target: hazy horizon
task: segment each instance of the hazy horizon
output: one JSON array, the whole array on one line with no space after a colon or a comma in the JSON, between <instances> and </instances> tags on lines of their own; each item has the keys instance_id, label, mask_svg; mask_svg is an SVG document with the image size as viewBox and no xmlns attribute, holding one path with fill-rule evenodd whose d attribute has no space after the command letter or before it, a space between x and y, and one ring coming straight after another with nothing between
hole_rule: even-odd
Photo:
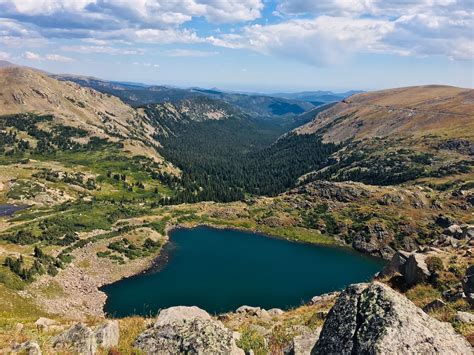
<instances>
[{"instance_id":1,"label":"hazy horizon","mask_svg":"<svg viewBox=\"0 0 474 355\"><path fill-rule=\"evenodd\" d=\"M226 90L267 92L321 90L341 91L352 90L374 90L395 87L432 84L449 85L474 88L474 10L468 0L426 0L410 2L371 0L367 1L251 0L229 1L189 0L166 1L158 0L121 1L87 0L0 0L0 58L52 72L93 76L107 80L137 82L160 85L215 87Z\"/></svg>"}]
</instances>

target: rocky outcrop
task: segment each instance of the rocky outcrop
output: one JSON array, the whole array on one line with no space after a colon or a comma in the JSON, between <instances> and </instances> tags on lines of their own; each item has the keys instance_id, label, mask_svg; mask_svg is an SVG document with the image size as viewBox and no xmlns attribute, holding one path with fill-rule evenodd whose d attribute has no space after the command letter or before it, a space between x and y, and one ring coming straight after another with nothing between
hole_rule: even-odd
<instances>
[{"instance_id":1,"label":"rocky outcrop","mask_svg":"<svg viewBox=\"0 0 474 355\"><path fill-rule=\"evenodd\" d=\"M390 259L396 251L388 245L389 242L393 237L382 224L378 223L373 224L375 225L367 225L360 231L355 233L353 237L352 247L357 250L363 253L381 257L385 259Z\"/></svg>"},{"instance_id":2,"label":"rocky outcrop","mask_svg":"<svg viewBox=\"0 0 474 355\"><path fill-rule=\"evenodd\" d=\"M340 293L336 291L337 292L331 292L316 296L312 297L311 301L308 303L311 305L316 305L322 303L330 302L334 300Z\"/></svg>"},{"instance_id":3,"label":"rocky outcrop","mask_svg":"<svg viewBox=\"0 0 474 355\"><path fill-rule=\"evenodd\" d=\"M418 253L412 253L406 262L403 274L408 285L415 285L415 284L427 281L431 275L430 271L428 269L426 262L427 255L425 255Z\"/></svg>"},{"instance_id":4,"label":"rocky outcrop","mask_svg":"<svg viewBox=\"0 0 474 355\"><path fill-rule=\"evenodd\" d=\"M71 350L83 355L92 355L96 353L97 349L97 344L94 332L88 327L82 323L77 323L66 331L60 334L53 339L53 348L60 351L64 351Z\"/></svg>"},{"instance_id":5,"label":"rocky outcrop","mask_svg":"<svg viewBox=\"0 0 474 355\"><path fill-rule=\"evenodd\" d=\"M295 336L292 341L291 347L287 353L293 355L305 355L309 354L315 345L319 338L321 332L321 328L318 328L313 331L309 332L304 332L303 334Z\"/></svg>"},{"instance_id":6,"label":"rocky outcrop","mask_svg":"<svg viewBox=\"0 0 474 355\"><path fill-rule=\"evenodd\" d=\"M455 224L452 224L444 230L444 234L450 236L452 236L458 239L462 238L463 234L463 230L462 229L459 225Z\"/></svg>"},{"instance_id":7,"label":"rocky outcrop","mask_svg":"<svg viewBox=\"0 0 474 355\"><path fill-rule=\"evenodd\" d=\"M95 331L95 336L97 344L100 347L107 349L118 345L119 341L119 324L117 320L112 320L98 327Z\"/></svg>"},{"instance_id":8,"label":"rocky outcrop","mask_svg":"<svg viewBox=\"0 0 474 355\"><path fill-rule=\"evenodd\" d=\"M371 196L371 193L367 186L363 184L354 182L331 182L319 180L309 183L290 191L289 194L306 194L312 197L317 197L334 201L345 202L353 202Z\"/></svg>"},{"instance_id":9,"label":"rocky outcrop","mask_svg":"<svg viewBox=\"0 0 474 355\"><path fill-rule=\"evenodd\" d=\"M30 355L41 355L42 353L40 347L37 342L31 341L27 341L25 342L13 347L13 353L25 354Z\"/></svg>"},{"instance_id":10,"label":"rocky outcrop","mask_svg":"<svg viewBox=\"0 0 474 355\"><path fill-rule=\"evenodd\" d=\"M136 340L134 346L138 349L146 354L175 354L179 353L198 354L237 354L242 355L245 353L236 346L233 332L225 327L220 321L213 320L208 313L196 307L183 307L174 307L161 311L155 324L149 329L140 334Z\"/></svg>"},{"instance_id":11,"label":"rocky outcrop","mask_svg":"<svg viewBox=\"0 0 474 355\"><path fill-rule=\"evenodd\" d=\"M440 299L435 299L426 305L422 308L424 312L433 312L444 308L447 306L445 302Z\"/></svg>"},{"instance_id":12,"label":"rocky outcrop","mask_svg":"<svg viewBox=\"0 0 474 355\"><path fill-rule=\"evenodd\" d=\"M270 314L264 309L263 309L259 307L254 307L245 305L240 307L235 311L238 313L245 314L251 316L268 319L271 318Z\"/></svg>"},{"instance_id":13,"label":"rocky outcrop","mask_svg":"<svg viewBox=\"0 0 474 355\"><path fill-rule=\"evenodd\" d=\"M460 322L470 324L474 323L474 314L466 312L459 311L456 313L455 320L456 320Z\"/></svg>"},{"instance_id":14,"label":"rocky outcrop","mask_svg":"<svg viewBox=\"0 0 474 355\"><path fill-rule=\"evenodd\" d=\"M462 283L463 290L465 295L466 295L468 301L473 307L474 305L474 265L470 265L467 269L464 277Z\"/></svg>"},{"instance_id":15,"label":"rocky outcrop","mask_svg":"<svg viewBox=\"0 0 474 355\"><path fill-rule=\"evenodd\" d=\"M411 253L403 251L397 251L393 256L389 263L388 263L380 273L380 276L391 276L398 273L399 274L403 274L404 272L405 265L407 261L411 254Z\"/></svg>"},{"instance_id":16,"label":"rocky outcrop","mask_svg":"<svg viewBox=\"0 0 474 355\"><path fill-rule=\"evenodd\" d=\"M377 282L370 284L360 284L349 286L339 297L335 305L331 310L321 332L319 339L312 350L311 354L341 354L362 353L373 354L396 353L407 353L426 354L439 353L468 354L472 353L472 349L465 339L456 333L449 324L440 322L430 317L406 298L389 287Z\"/></svg>"}]
</instances>

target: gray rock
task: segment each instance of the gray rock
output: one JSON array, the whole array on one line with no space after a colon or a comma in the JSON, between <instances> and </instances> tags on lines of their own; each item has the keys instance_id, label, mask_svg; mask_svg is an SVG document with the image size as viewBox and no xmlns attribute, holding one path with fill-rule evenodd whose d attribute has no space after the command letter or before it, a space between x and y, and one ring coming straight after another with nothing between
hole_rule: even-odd
<instances>
[{"instance_id":1,"label":"gray rock","mask_svg":"<svg viewBox=\"0 0 474 355\"><path fill-rule=\"evenodd\" d=\"M41 355L42 353L40 347L37 342L31 341L27 341L18 345L17 345L12 349L14 353L18 353L30 355Z\"/></svg>"},{"instance_id":2,"label":"gray rock","mask_svg":"<svg viewBox=\"0 0 474 355\"><path fill-rule=\"evenodd\" d=\"M296 355L309 355L319 338L322 328L318 328L311 332L307 332L297 336L293 338L291 350L290 349L289 354Z\"/></svg>"},{"instance_id":3,"label":"gray rock","mask_svg":"<svg viewBox=\"0 0 474 355\"><path fill-rule=\"evenodd\" d=\"M466 312L458 311L455 317L456 320L461 322L463 323L467 323L469 324L474 323L474 314Z\"/></svg>"},{"instance_id":4,"label":"gray rock","mask_svg":"<svg viewBox=\"0 0 474 355\"><path fill-rule=\"evenodd\" d=\"M271 318L271 316L266 310L259 307L254 307L245 305L240 307L236 310L236 313L244 314L261 318L267 319Z\"/></svg>"},{"instance_id":5,"label":"gray rock","mask_svg":"<svg viewBox=\"0 0 474 355\"><path fill-rule=\"evenodd\" d=\"M95 330L95 334L97 345L105 349L107 349L118 345L119 341L119 324L117 320L111 320L106 323L100 326Z\"/></svg>"},{"instance_id":6,"label":"gray rock","mask_svg":"<svg viewBox=\"0 0 474 355\"><path fill-rule=\"evenodd\" d=\"M445 307L446 307L446 303L439 299L436 299L426 305L422 308L424 312L431 312L436 311Z\"/></svg>"},{"instance_id":7,"label":"gray rock","mask_svg":"<svg viewBox=\"0 0 474 355\"><path fill-rule=\"evenodd\" d=\"M474 265L470 265L466 270L465 275L462 281L462 286L465 296L466 296L469 303L474 306Z\"/></svg>"},{"instance_id":8,"label":"gray rock","mask_svg":"<svg viewBox=\"0 0 474 355\"><path fill-rule=\"evenodd\" d=\"M272 317L278 316L284 314L284 311L281 309L277 308L273 308L268 310L267 309L268 314Z\"/></svg>"},{"instance_id":9,"label":"gray rock","mask_svg":"<svg viewBox=\"0 0 474 355\"><path fill-rule=\"evenodd\" d=\"M203 320L212 320L212 317L205 311L195 306L175 306L160 311L156 323L155 321L155 326L160 326L176 322L199 318Z\"/></svg>"},{"instance_id":10,"label":"gray rock","mask_svg":"<svg viewBox=\"0 0 474 355\"><path fill-rule=\"evenodd\" d=\"M140 334L135 341L134 346L146 354L176 354L180 353L195 354L236 354L243 355L244 351L236 347L234 333L228 329L220 322L212 319L208 313L196 307L171 307L171 308L161 311L156 322L153 327Z\"/></svg>"},{"instance_id":11,"label":"gray rock","mask_svg":"<svg viewBox=\"0 0 474 355\"><path fill-rule=\"evenodd\" d=\"M461 227L463 234L461 235L465 238L467 238L470 240L474 238L474 225L464 224L466 225L462 225Z\"/></svg>"},{"instance_id":12,"label":"gray rock","mask_svg":"<svg viewBox=\"0 0 474 355\"><path fill-rule=\"evenodd\" d=\"M39 318L39 319L35 321L35 325L38 331L47 331L53 326L57 324L58 323L54 320L48 318L42 317Z\"/></svg>"},{"instance_id":13,"label":"gray rock","mask_svg":"<svg viewBox=\"0 0 474 355\"><path fill-rule=\"evenodd\" d=\"M309 303L310 305L314 305L331 301L336 298L339 294L339 292L329 292L331 293L321 294L323 295L314 296Z\"/></svg>"},{"instance_id":14,"label":"gray rock","mask_svg":"<svg viewBox=\"0 0 474 355\"><path fill-rule=\"evenodd\" d=\"M411 254L411 253L403 251L397 251L393 256L389 263L385 266L383 270L381 271L380 276L384 277L387 276L391 276L398 273L399 274L404 274L405 266L406 263Z\"/></svg>"},{"instance_id":15,"label":"gray rock","mask_svg":"<svg viewBox=\"0 0 474 355\"><path fill-rule=\"evenodd\" d=\"M456 238L461 238L463 234L463 231L459 225L455 224L451 225L447 228L444 230L444 234L455 237Z\"/></svg>"},{"instance_id":16,"label":"gray rock","mask_svg":"<svg viewBox=\"0 0 474 355\"><path fill-rule=\"evenodd\" d=\"M256 307L245 305L244 305L236 309L236 313L245 313L254 315L262 309L260 307Z\"/></svg>"},{"instance_id":17,"label":"gray rock","mask_svg":"<svg viewBox=\"0 0 474 355\"><path fill-rule=\"evenodd\" d=\"M425 261L427 256L422 254L416 253L412 253L406 262L404 268L404 272L403 274L408 285L412 285L424 282L426 282L431 275L430 271L429 271Z\"/></svg>"},{"instance_id":18,"label":"gray rock","mask_svg":"<svg viewBox=\"0 0 474 355\"><path fill-rule=\"evenodd\" d=\"M321 332L319 339L311 353L316 354L421 354L447 353L452 354L472 354L472 348L465 339L454 331L450 324L437 321L426 314L405 297L385 285L378 282L368 284L360 284L349 286L339 297L335 305L331 310Z\"/></svg>"},{"instance_id":19,"label":"gray rock","mask_svg":"<svg viewBox=\"0 0 474 355\"><path fill-rule=\"evenodd\" d=\"M443 228L447 228L454 223L451 217L443 215L439 215L436 220L436 224Z\"/></svg>"},{"instance_id":20,"label":"gray rock","mask_svg":"<svg viewBox=\"0 0 474 355\"><path fill-rule=\"evenodd\" d=\"M360 231L355 233L353 237L352 247L357 250L363 253L381 257L388 260L391 259L395 252L396 251L387 244L393 237L391 233L380 223L376 223L373 225L367 225Z\"/></svg>"},{"instance_id":21,"label":"gray rock","mask_svg":"<svg viewBox=\"0 0 474 355\"><path fill-rule=\"evenodd\" d=\"M96 353L97 349L96 337L93 331L83 323L77 323L66 331L53 338L53 346L55 349L66 350L72 350L77 352L82 355L91 355Z\"/></svg>"}]
</instances>

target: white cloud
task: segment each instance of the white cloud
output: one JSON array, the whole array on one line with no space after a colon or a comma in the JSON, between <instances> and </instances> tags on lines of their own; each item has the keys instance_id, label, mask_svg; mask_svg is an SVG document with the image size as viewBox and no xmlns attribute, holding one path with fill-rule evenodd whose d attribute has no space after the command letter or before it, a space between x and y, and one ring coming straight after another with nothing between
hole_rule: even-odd
<instances>
[{"instance_id":1,"label":"white cloud","mask_svg":"<svg viewBox=\"0 0 474 355\"><path fill-rule=\"evenodd\" d=\"M164 30L156 29L142 29L138 30L124 31L122 32L125 37L135 42L144 43L164 44L175 43L197 43L205 41L197 35L194 31L185 29L184 30L168 29Z\"/></svg>"},{"instance_id":2,"label":"white cloud","mask_svg":"<svg viewBox=\"0 0 474 355\"><path fill-rule=\"evenodd\" d=\"M72 52L87 54L94 53L100 54L119 55L140 55L144 54L144 50L138 49L118 48L114 47L97 45L73 45L69 46L62 46L61 51Z\"/></svg>"},{"instance_id":3,"label":"white cloud","mask_svg":"<svg viewBox=\"0 0 474 355\"><path fill-rule=\"evenodd\" d=\"M380 41L384 36L393 31L393 24L388 22L370 19L348 19L344 17L336 17L322 16L309 20L297 19L274 25L255 25L247 27L239 34L229 35L210 39L211 42L217 45L233 48L243 48L266 54L274 54L294 58L311 65L322 65L340 61L350 54L357 52L382 50L384 46Z\"/></svg>"},{"instance_id":4,"label":"white cloud","mask_svg":"<svg viewBox=\"0 0 474 355\"><path fill-rule=\"evenodd\" d=\"M440 55L459 60L473 59L474 45L474 9L468 0L339 0L281 0L277 8L277 13L289 16L278 24L245 26L239 32L207 38L209 43L230 48L243 48L266 54L293 58L312 65L322 65L340 61L354 53L385 53L420 56Z\"/></svg>"},{"instance_id":5,"label":"white cloud","mask_svg":"<svg viewBox=\"0 0 474 355\"><path fill-rule=\"evenodd\" d=\"M39 61L43 59L39 54L32 52L28 51L23 54L24 58L28 60Z\"/></svg>"},{"instance_id":6,"label":"white cloud","mask_svg":"<svg viewBox=\"0 0 474 355\"><path fill-rule=\"evenodd\" d=\"M75 60L72 58L56 54L47 54L43 56L39 54L30 51L26 51L23 55L24 58L28 60L35 61L40 61L47 60L45 61L64 62L71 62Z\"/></svg>"},{"instance_id":7,"label":"white cloud","mask_svg":"<svg viewBox=\"0 0 474 355\"><path fill-rule=\"evenodd\" d=\"M70 27L79 20L95 28L107 26L113 27L118 23L129 23L131 27L159 27L169 25L178 25L189 21L194 17L205 17L209 22L222 23L228 23L258 19L264 6L262 0L140 0L116 0L112 1L106 0L0 0L0 12L12 16L28 16L32 22L39 24L44 16L51 16L51 24L63 22L70 19Z\"/></svg>"},{"instance_id":8,"label":"white cloud","mask_svg":"<svg viewBox=\"0 0 474 355\"><path fill-rule=\"evenodd\" d=\"M277 23L263 24L246 23L261 17L266 0L0 0L0 45L15 46L26 49L53 41L58 38L83 41L61 48L70 52L118 55L143 55L145 51L136 47L142 44L187 44L206 43L219 47L251 50L259 53L288 57L313 65L323 65L343 60L354 53L388 53L400 55L425 56L439 55L458 60L472 60L473 48L474 9L471 0L275 0L277 5L272 18ZM220 31L213 36L204 37L196 30L182 26L195 18L202 18L211 23L236 23L235 27L222 26L228 32ZM173 56L208 56L211 52L174 50L167 54Z\"/></svg>"},{"instance_id":9,"label":"white cloud","mask_svg":"<svg viewBox=\"0 0 474 355\"><path fill-rule=\"evenodd\" d=\"M141 66L155 68L159 68L159 64L152 63L146 62L133 62L132 64L137 66Z\"/></svg>"},{"instance_id":10,"label":"white cloud","mask_svg":"<svg viewBox=\"0 0 474 355\"><path fill-rule=\"evenodd\" d=\"M47 60L59 62L71 62L75 60L72 58L56 54L47 54L45 57Z\"/></svg>"},{"instance_id":11,"label":"white cloud","mask_svg":"<svg viewBox=\"0 0 474 355\"><path fill-rule=\"evenodd\" d=\"M175 49L171 50L165 51L165 55L169 56L170 57L190 57L201 58L214 56L219 54L219 52L215 51L203 51L199 50L183 49Z\"/></svg>"},{"instance_id":12,"label":"white cloud","mask_svg":"<svg viewBox=\"0 0 474 355\"><path fill-rule=\"evenodd\" d=\"M6 60L10 59L10 54L6 52L0 51L0 60Z\"/></svg>"}]
</instances>

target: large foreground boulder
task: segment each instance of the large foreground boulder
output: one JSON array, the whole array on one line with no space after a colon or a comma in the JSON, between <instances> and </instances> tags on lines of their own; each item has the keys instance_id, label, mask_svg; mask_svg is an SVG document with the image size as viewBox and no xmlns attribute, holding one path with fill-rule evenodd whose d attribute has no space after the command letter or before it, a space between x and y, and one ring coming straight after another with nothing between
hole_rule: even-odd
<instances>
[{"instance_id":1,"label":"large foreground boulder","mask_svg":"<svg viewBox=\"0 0 474 355\"><path fill-rule=\"evenodd\" d=\"M172 307L161 311L154 326L140 334L134 344L136 348L147 354L176 354L180 353L193 354L237 354L242 355L245 353L236 346L233 332L225 327L221 322L215 320L206 312L196 307Z\"/></svg>"},{"instance_id":2,"label":"large foreground boulder","mask_svg":"<svg viewBox=\"0 0 474 355\"><path fill-rule=\"evenodd\" d=\"M383 284L376 282L369 284L360 284L349 286L339 297L335 305L331 310L325 322L318 341L312 350L311 354L349 354L353 353L374 354L432 354L436 353L453 354L472 354L472 349L468 342L460 335L458 335L448 323L440 322L430 317L405 297Z\"/></svg>"},{"instance_id":3,"label":"large foreground boulder","mask_svg":"<svg viewBox=\"0 0 474 355\"><path fill-rule=\"evenodd\" d=\"M73 351L78 353L82 355L92 355L96 353L97 349L97 345L96 338L94 333L89 327L82 323L77 323L66 331L60 334L53 339L53 346L56 350L64 352L69 351Z\"/></svg>"},{"instance_id":4,"label":"large foreground boulder","mask_svg":"<svg viewBox=\"0 0 474 355\"><path fill-rule=\"evenodd\" d=\"M116 320L109 320L104 324L98 327L95 331L95 336L97 345L105 349L108 349L117 346L119 342L119 322Z\"/></svg>"}]
</instances>

